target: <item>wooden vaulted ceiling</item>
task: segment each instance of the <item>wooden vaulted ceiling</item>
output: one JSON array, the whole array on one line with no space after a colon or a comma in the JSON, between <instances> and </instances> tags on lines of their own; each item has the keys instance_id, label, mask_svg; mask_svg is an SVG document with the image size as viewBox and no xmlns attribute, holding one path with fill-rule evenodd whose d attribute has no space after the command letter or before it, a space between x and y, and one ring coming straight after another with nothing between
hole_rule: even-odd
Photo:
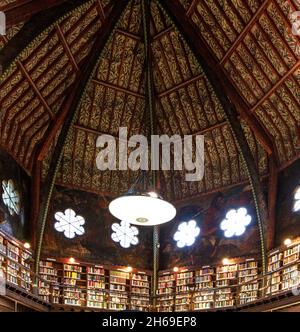
<instances>
[{"instance_id":1,"label":"wooden vaulted ceiling","mask_svg":"<svg viewBox=\"0 0 300 332\"><path fill-rule=\"evenodd\" d=\"M300 38L291 33L290 13L300 9L297 1L273 0L180 0L181 11L191 22L199 35L206 43L218 66L230 81L247 106L247 112L259 121L266 135L274 144L279 167L284 167L299 156L300 118ZM211 83L173 23L162 11L157 2L153 0L151 6L151 43L155 97L156 133L172 135L205 134L205 175L203 181L191 183L184 181L184 172L160 172L161 187L168 199L178 200L213 191L247 181L247 174L235 140L225 117L223 108ZM48 133L62 110L62 104L71 90L78 73L83 70L82 65L93 49L93 43L112 7L117 5L117 1L101 0L90 0L49 28L24 50L16 62L2 79L0 90L0 128L1 144L30 175L33 171L36 151L46 138ZM132 172L100 172L95 165L97 150L95 145L97 137L103 133L117 136L119 127L126 126L130 135L145 132L144 110L145 106L145 65L140 0L133 0L117 25L83 97L80 111L66 143L57 179L57 184L102 194L114 196L128 189L136 175ZM269 172L269 159L256 134L241 116L242 126L260 175L267 176ZM23 22L9 28L6 36L0 38L0 49L21 29ZM56 141L54 140L43 163L43 178L47 175ZM0 10L14 1L0 1Z\"/></svg>"}]
</instances>

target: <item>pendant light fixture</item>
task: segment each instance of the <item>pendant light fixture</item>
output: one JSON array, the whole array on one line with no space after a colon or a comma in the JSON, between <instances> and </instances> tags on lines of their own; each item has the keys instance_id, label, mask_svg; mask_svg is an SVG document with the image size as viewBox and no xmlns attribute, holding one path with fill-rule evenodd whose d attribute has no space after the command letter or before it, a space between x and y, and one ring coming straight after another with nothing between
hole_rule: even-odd
<instances>
[{"instance_id":1,"label":"pendant light fixture","mask_svg":"<svg viewBox=\"0 0 300 332\"><path fill-rule=\"evenodd\" d=\"M166 223L175 218L176 214L176 209L172 204L164 200L156 191L156 176L155 171L145 172L147 171L141 171L141 173L134 184L127 193L115 199L110 203L109 208L110 213L117 219L141 226L154 226ZM142 0L143 18L143 24L146 71L146 81L145 124L145 128L149 138L148 142L151 142L151 135L154 135L154 114L153 81L151 63L151 47L149 42L150 32L150 19L146 16L150 14L145 9L145 4ZM151 185L149 183L151 177Z\"/></svg>"}]
</instances>

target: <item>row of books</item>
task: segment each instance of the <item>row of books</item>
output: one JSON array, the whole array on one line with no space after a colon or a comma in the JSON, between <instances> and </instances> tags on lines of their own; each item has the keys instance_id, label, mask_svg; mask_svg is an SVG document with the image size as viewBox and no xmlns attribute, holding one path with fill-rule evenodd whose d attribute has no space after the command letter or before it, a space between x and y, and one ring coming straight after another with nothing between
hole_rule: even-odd
<instances>
[{"instance_id":1,"label":"row of books","mask_svg":"<svg viewBox=\"0 0 300 332\"><path fill-rule=\"evenodd\" d=\"M145 311L149 309L150 303L150 276L143 272L139 273L129 273L121 271L107 270L102 267L88 266L82 266L78 264L64 264L54 261L42 261L40 264L40 274L43 278L47 278L51 277L51 283L58 286L53 295L49 284L40 284L39 291L44 300L50 302L55 298L55 303L67 305L88 307L101 309L118 310L132 309L136 310Z\"/></svg>"},{"instance_id":2,"label":"row of books","mask_svg":"<svg viewBox=\"0 0 300 332\"><path fill-rule=\"evenodd\" d=\"M158 288L159 301L158 306L158 311L185 311L229 307L235 305L236 294L230 286L245 282L253 281L253 285L258 285L255 280L258 276L258 262L253 260L248 260L241 263L230 264L214 267L206 266L195 271L189 271L177 273L173 272L167 272L159 277ZM243 302L257 299L258 294L254 292L250 293L248 289L240 288L240 294ZM170 294L170 298L165 298L160 295Z\"/></svg>"}]
</instances>

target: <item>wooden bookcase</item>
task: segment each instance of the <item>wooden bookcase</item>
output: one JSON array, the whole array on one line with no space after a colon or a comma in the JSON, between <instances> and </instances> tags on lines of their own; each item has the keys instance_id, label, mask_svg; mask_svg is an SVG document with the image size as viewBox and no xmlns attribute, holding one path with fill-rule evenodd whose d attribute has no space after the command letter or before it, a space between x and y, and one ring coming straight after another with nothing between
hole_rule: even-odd
<instances>
[{"instance_id":1,"label":"wooden bookcase","mask_svg":"<svg viewBox=\"0 0 300 332\"><path fill-rule=\"evenodd\" d=\"M87 307L93 308L104 309L108 309L107 283L107 279L106 272L103 266L86 266L87 284Z\"/></svg>"},{"instance_id":2,"label":"wooden bookcase","mask_svg":"<svg viewBox=\"0 0 300 332\"><path fill-rule=\"evenodd\" d=\"M131 288L130 292L131 296L131 310L146 311L148 311L150 307L150 292L151 278L145 272L137 271L137 272L132 274L131 277Z\"/></svg>"},{"instance_id":3,"label":"wooden bookcase","mask_svg":"<svg viewBox=\"0 0 300 332\"><path fill-rule=\"evenodd\" d=\"M77 306L86 306L86 296L87 292L86 285L87 282L86 277L86 267L74 264L63 264L63 275L62 280L63 286L63 304Z\"/></svg>"},{"instance_id":4,"label":"wooden bookcase","mask_svg":"<svg viewBox=\"0 0 300 332\"><path fill-rule=\"evenodd\" d=\"M175 276L176 284L175 307L175 311L187 311L191 310L191 285L194 289L194 271L186 271L182 270L182 271L178 273L177 272Z\"/></svg>"},{"instance_id":5,"label":"wooden bookcase","mask_svg":"<svg viewBox=\"0 0 300 332\"><path fill-rule=\"evenodd\" d=\"M299 287L300 283L300 266L299 261L300 247L300 243L295 243L291 245L283 252L283 265L284 269L282 271L281 290L286 291L292 289L296 289Z\"/></svg>"},{"instance_id":6,"label":"wooden bookcase","mask_svg":"<svg viewBox=\"0 0 300 332\"><path fill-rule=\"evenodd\" d=\"M175 301L175 295L176 285L175 274L172 272L162 272L158 279L158 292L157 290L159 296L158 300L157 309L160 312L170 312L174 311Z\"/></svg>"},{"instance_id":7,"label":"wooden bookcase","mask_svg":"<svg viewBox=\"0 0 300 332\"><path fill-rule=\"evenodd\" d=\"M276 250L276 251L270 253L268 259L268 268L267 285L267 289L266 294L268 295L272 295L277 293L281 291L281 269L283 262L283 254L280 250Z\"/></svg>"},{"instance_id":8,"label":"wooden bookcase","mask_svg":"<svg viewBox=\"0 0 300 332\"><path fill-rule=\"evenodd\" d=\"M59 258L48 258L40 261L37 289L38 297L45 302L56 305L114 311L121 310L131 310L148 311L152 309L151 288L151 282L152 274L148 271L142 271L132 268L116 266L105 266L79 262L72 262L68 259ZM257 300L264 295L262 288L259 261L255 259L235 258L227 265L179 268L178 272L170 271L159 271L156 310L162 312L202 310L215 310L233 308L237 305L246 305ZM0 232L0 275L6 279L8 287L15 287L17 291L22 290L29 294L36 294L33 284L33 268L31 251L24 248L23 244ZM266 291L267 297L300 288L300 240L294 240L292 244L272 251L268 257L268 269Z\"/></svg>"},{"instance_id":9,"label":"wooden bookcase","mask_svg":"<svg viewBox=\"0 0 300 332\"><path fill-rule=\"evenodd\" d=\"M215 268L208 266L204 266L195 272L195 283L194 306L194 310L206 310L214 308L214 286Z\"/></svg>"},{"instance_id":10,"label":"wooden bookcase","mask_svg":"<svg viewBox=\"0 0 300 332\"><path fill-rule=\"evenodd\" d=\"M109 305L108 309L115 310L124 310L129 309L129 302L130 304L129 295L130 281L130 277L129 273L121 271L115 270L111 270L109 276L109 282L110 286L109 291L110 289L109 296Z\"/></svg>"},{"instance_id":11,"label":"wooden bookcase","mask_svg":"<svg viewBox=\"0 0 300 332\"><path fill-rule=\"evenodd\" d=\"M259 283L257 279L259 275L258 266L258 262L253 259L247 259L245 262L239 263L238 270L238 284L240 285L239 294L239 304L241 305L257 300L259 295Z\"/></svg>"},{"instance_id":12,"label":"wooden bookcase","mask_svg":"<svg viewBox=\"0 0 300 332\"><path fill-rule=\"evenodd\" d=\"M39 272L42 280L39 280L38 287L38 293L41 298L46 302L51 302L55 304L59 304L61 299L60 282L58 275L58 268L55 262L51 261L40 261Z\"/></svg>"},{"instance_id":13,"label":"wooden bookcase","mask_svg":"<svg viewBox=\"0 0 300 332\"><path fill-rule=\"evenodd\" d=\"M224 265L216 267L216 280L215 287L216 287L215 294L215 308L220 308L231 307L236 304L235 299L236 297L235 288L231 286L237 285L237 278L238 264L227 264L229 265Z\"/></svg>"}]
</instances>

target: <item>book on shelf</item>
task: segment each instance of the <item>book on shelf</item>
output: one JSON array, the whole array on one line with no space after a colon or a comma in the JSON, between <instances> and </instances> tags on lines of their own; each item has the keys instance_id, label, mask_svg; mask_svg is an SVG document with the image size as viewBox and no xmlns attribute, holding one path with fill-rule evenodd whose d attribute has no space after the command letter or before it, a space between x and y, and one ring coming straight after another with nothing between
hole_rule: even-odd
<instances>
[{"instance_id":1,"label":"book on shelf","mask_svg":"<svg viewBox=\"0 0 300 332\"><path fill-rule=\"evenodd\" d=\"M194 295L194 310L201 310L210 309L214 308L214 290L204 290L199 292L197 291Z\"/></svg>"}]
</instances>

